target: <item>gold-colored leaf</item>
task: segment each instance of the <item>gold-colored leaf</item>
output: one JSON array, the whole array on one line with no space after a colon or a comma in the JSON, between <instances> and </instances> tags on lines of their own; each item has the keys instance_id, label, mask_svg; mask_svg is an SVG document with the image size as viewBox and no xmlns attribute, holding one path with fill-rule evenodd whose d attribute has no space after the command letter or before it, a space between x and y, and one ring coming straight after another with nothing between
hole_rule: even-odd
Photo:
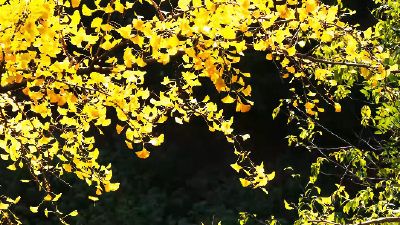
<instances>
[{"instance_id":1,"label":"gold-colored leaf","mask_svg":"<svg viewBox=\"0 0 400 225\"><path fill-rule=\"evenodd\" d=\"M54 200L54 202L59 200L59 199L62 195L62 193L61 193L57 195L52 199L53 202Z\"/></svg>"},{"instance_id":2,"label":"gold-colored leaf","mask_svg":"<svg viewBox=\"0 0 400 225\"><path fill-rule=\"evenodd\" d=\"M73 216L77 216L78 215L78 211L76 210L75 210L68 215Z\"/></svg>"},{"instance_id":3,"label":"gold-colored leaf","mask_svg":"<svg viewBox=\"0 0 400 225\"><path fill-rule=\"evenodd\" d=\"M341 105L339 103L335 103L334 105L335 109L335 112L341 112Z\"/></svg>"},{"instance_id":4,"label":"gold-colored leaf","mask_svg":"<svg viewBox=\"0 0 400 225\"><path fill-rule=\"evenodd\" d=\"M138 157L144 159L148 158L150 154L150 152L148 151L144 148L140 151L135 152Z\"/></svg>"},{"instance_id":5,"label":"gold-colored leaf","mask_svg":"<svg viewBox=\"0 0 400 225\"><path fill-rule=\"evenodd\" d=\"M250 185L252 183L249 181L245 179L241 178L240 177L240 181L243 187L246 187Z\"/></svg>"},{"instance_id":6,"label":"gold-colored leaf","mask_svg":"<svg viewBox=\"0 0 400 225\"><path fill-rule=\"evenodd\" d=\"M1 159L4 160L8 160L9 156L8 154L0 154Z\"/></svg>"},{"instance_id":7,"label":"gold-colored leaf","mask_svg":"<svg viewBox=\"0 0 400 225\"><path fill-rule=\"evenodd\" d=\"M99 198L97 197L92 196L88 196L89 199L95 202L99 200Z\"/></svg>"},{"instance_id":8,"label":"gold-colored leaf","mask_svg":"<svg viewBox=\"0 0 400 225\"><path fill-rule=\"evenodd\" d=\"M13 164L9 166L8 165L7 169L12 170L16 170L16 168L15 164Z\"/></svg>"},{"instance_id":9,"label":"gold-colored leaf","mask_svg":"<svg viewBox=\"0 0 400 225\"><path fill-rule=\"evenodd\" d=\"M71 0L72 6L74 8L75 8L79 7L81 0Z\"/></svg>"},{"instance_id":10,"label":"gold-colored leaf","mask_svg":"<svg viewBox=\"0 0 400 225\"><path fill-rule=\"evenodd\" d=\"M118 134L120 134L124 128L124 127L121 126L117 124L116 129Z\"/></svg>"},{"instance_id":11,"label":"gold-colored leaf","mask_svg":"<svg viewBox=\"0 0 400 225\"><path fill-rule=\"evenodd\" d=\"M233 98L228 94L226 97L221 100L223 103L231 103L235 102L236 99Z\"/></svg>"},{"instance_id":12,"label":"gold-colored leaf","mask_svg":"<svg viewBox=\"0 0 400 225\"><path fill-rule=\"evenodd\" d=\"M235 164L231 164L231 167L235 170L237 171L235 172L239 172L240 170L240 169L244 168L242 167L236 163Z\"/></svg>"},{"instance_id":13,"label":"gold-colored leaf","mask_svg":"<svg viewBox=\"0 0 400 225\"><path fill-rule=\"evenodd\" d=\"M0 210L7 210L9 206L9 204L7 204L0 202Z\"/></svg>"},{"instance_id":14,"label":"gold-colored leaf","mask_svg":"<svg viewBox=\"0 0 400 225\"><path fill-rule=\"evenodd\" d=\"M49 201L53 200L52 199L52 198L48 193L47 195L44 199L44 200Z\"/></svg>"},{"instance_id":15,"label":"gold-colored leaf","mask_svg":"<svg viewBox=\"0 0 400 225\"><path fill-rule=\"evenodd\" d=\"M33 213L37 213L38 212L38 208L40 207L30 207L30 209Z\"/></svg>"},{"instance_id":16,"label":"gold-colored leaf","mask_svg":"<svg viewBox=\"0 0 400 225\"><path fill-rule=\"evenodd\" d=\"M290 56L294 56L296 52L296 50L294 46L288 49L287 50L288 55Z\"/></svg>"}]
</instances>

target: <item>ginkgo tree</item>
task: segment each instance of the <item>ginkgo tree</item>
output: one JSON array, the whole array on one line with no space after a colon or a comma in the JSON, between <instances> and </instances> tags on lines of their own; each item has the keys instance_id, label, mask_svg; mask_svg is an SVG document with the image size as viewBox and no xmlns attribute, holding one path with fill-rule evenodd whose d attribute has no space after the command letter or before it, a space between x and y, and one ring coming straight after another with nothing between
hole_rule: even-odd
<instances>
[{"instance_id":1,"label":"ginkgo tree","mask_svg":"<svg viewBox=\"0 0 400 225\"><path fill-rule=\"evenodd\" d=\"M399 59L399 18L400 2L375 0L381 5L373 12L380 22L362 32L336 21L330 29L343 31L342 35L328 37L329 29L320 33L318 28L315 33L320 34L320 40L312 45L312 50L303 55L307 61L299 62L289 59L288 63L294 63L297 70L303 68L307 72L303 75L293 75L292 80L298 81L301 90L291 89L293 98L281 100L281 104L274 110L273 117L283 108L289 118L289 122L294 122L300 127L297 135L286 136L290 145L302 146L319 153L320 157L311 166L311 175L305 189L305 193L299 197L299 203L284 202L287 210L297 209L299 218L294 224L358 224L362 225L375 224L390 224L400 222L398 141L399 141L399 71L398 67ZM352 139L333 131L318 120L326 110L319 105L332 105L336 112L342 112L341 104L346 98L361 105L355 119L359 122L361 127ZM333 193L328 194L318 186L317 179L329 179L336 182ZM333 136L336 141L333 145L316 141L321 134ZM250 214L242 214L242 224L250 217L255 217ZM280 222L273 219L265 221L256 220L263 223L270 223ZM290 74L283 75L290 79Z\"/></svg>"},{"instance_id":2,"label":"ginkgo tree","mask_svg":"<svg viewBox=\"0 0 400 225\"><path fill-rule=\"evenodd\" d=\"M239 70L236 65L245 55L245 50L265 51L266 59L274 63L284 78L301 84L301 89L292 88L293 98L283 100L273 114L274 118L282 107L286 107L290 121L298 121L303 132L297 136L288 136L289 143L318 149L312 142L315 135L322 132L317 121L326 108L333 108L337 112L341 111L340 100L349 97L354 83L361 82L364 86L363 93L382 107L373 112L380 118L373 119L370 108L366 105L362 111L363 125L394 132L390 143L395 146L397 138L394 127L397 122L397 61L393 60L393 49L386 44L392 40L382 36L392 20L384 21L375 27L362 32L339 19L345 12L339 3L331 7L316 0L181 0L174 2L148 0L136 2L116 0L106 1L94 0L94 9L77 0L0 0L0 60L1 64L0 110L1 158L9 163L8 170L27 170L32 176L20 182L35 182L40 190L46 193L42 203L29 207L33 213L43 212L47 216L56 216L65 224L67 216L76 216L79 212L60 212L57 207L57 201L68 201L51 186L55 178L63 181L63 174L72 173L94 188L88 198L96 202L102 193L117 190L120 184L112 181L112 167L96 163L100 152L95 146L95 138L87 134L93 128L102 134L102 128L112 124L106 112L114 109L118 118L116 132L125 134L127 147L132 148L135 143L143 145L142 150L135 153L140 159L149 157L148 145L158 146L164 142L164 135L153 134L154 127L170 118L180 125L194 116L202 117L211 132L222 132L233 145L238 161L230 166L238 172L243 170L247 176L239 179L244 187L262 188L266 193L265 185L274 178L275 172L266 174L262 165L256 165L248 158L249 152L239 144L250 137L232 129L233 118L226 118L214 99L207 96L198 100L194 87L203 86L198 78L204 77L210 79L226 104L234 104L237 112L248 112L254 103L250 99L252 89L248 82L250 74ZM309 186L312 191L321 163L332 158L345 165L346 172L369 184L365 171L375 159L386 166L372 176L384 177L375 188L362 190L356 198L349 199L342 185L328 198L306 196L298 205L300 219L297 223L336 223L337 218L332 214L336 198L341 199L351 222L379 219L395 214L385 201L396 201L397 170L389 167L395 164L395 147L387 147L378 148L379 154L352 147L347 149L339 148L329 157L322 157L312 166L313 174ZM163 77L163 91L152 90L145 86L146 66L155 63L175 65L176 77ZM0 215L2 223L21 223L11 208L20 198L13 199L0 195ZM134 11L137 4L150 4L154 9L154 16L146 19ZM135 13L135 17L129 25L120 25L112 18L123 17L125 12ZM373 193L383 188L382 194L377 205L373 205ZM382 2L387 7L398 9L397 1ZM88 24L84 17L93 18ZM118 57L118 52L123 52L123 57Z\"/></svg>"}]
</instances>

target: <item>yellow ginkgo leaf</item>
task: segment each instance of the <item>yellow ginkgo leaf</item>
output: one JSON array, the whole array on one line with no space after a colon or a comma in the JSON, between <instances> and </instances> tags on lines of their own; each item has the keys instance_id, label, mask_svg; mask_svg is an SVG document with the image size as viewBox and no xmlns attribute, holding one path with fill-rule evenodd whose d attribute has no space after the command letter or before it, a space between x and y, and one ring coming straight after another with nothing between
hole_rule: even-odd
<instances>
[{"instance_id":1,"label":"yellow ginkgo leaf","mask_svg":"<svg viewBox=\"0 0 400 225\"><path fill-rule=\"evenodd\" d=\"M289 11L288 12L288 8L286 4L282 4L284 5L276 5L276 8L282 18L285 18L289 15L287 15Z\"/></svg>"},{"instance_id":2,"label":"yellow ginkgo leaf","mask_svg":"<svg viewBox=\"0 0 400 225\"><path fill-rule=\"evenodd\" d=\"M333 38L333 32L328 31L324 31L322 36L321 37L321 41L326 42L331 42Z\"/></svg>"},{"instance_id":3,"label":"yellow ginkgo leaf","mask_svg":"<svg viewBox=\"0 0 400 225\"><path fill-rule=\"evenodd\" d=\"M64 164L62 165L65 170L65 171L70 172L72 171L72 168L70 164Z\"/></svg>"},{"instance_id":4,"label":"yellow ginkgo leaf","mask_svg":"<svg viewBox=\"0 0 400 225\"><path fill-rule=\"evenodd\" d=\"M117 124L116 129L118 134L120 134L124 128L124 127Z\"/></svg>"},{"instance_id":5,"label":"yellow ginkgo leaf","mask_svg":"<svg viewBox=\"0 0 400 225\"><path fill-rule=\"evenodd\" d=\"M202 5L202 1L200 0L193 0L193 2L192 3L194 7L198 7Z\"/></svg>"},{"instance_id":6,"label":"yellow ginkgo leaf","mask_svg":"<svg viewBox=\"0 0 400 225\"><path fill-rule=\"evenodd\" d=\"M121 1L117 1L113 2L115 3L115 10L119 12L119 13L123 13L125 9L124 5L119 2Z\"/></svg>"},{"instance_id":7,"label":"yellow ginkgo leaf","mask_svg":"<svg viewBox=\"0 0 400 225\"><path fill-rule=\"evenodd\" d=\"M103 192L99 189L96 190L96 195L101 195L102 193Z\"/></svg>"},{"instance_id":8,"label":"yellow ginkgo leaf","mask_svg":"<svg viewBox=\"0 0 400 225\"><path fill-rule=\"evenodd\" d=\"M9 205L10 204L5 204L0 202L0 210L4 210L8 209Z\"/></svg>"},{"instance_id":9,"label":"yellow ginkgo leaf","mask_svg":"<svg viewBox=\"0 0 400 225\"><path fill-rule=\"evenodd\" d=\"M99 200L99 198L92 196L88 196L89 199L95 202Z\"/></svg>"},{"instance_id":10,"label":"yellow ginkgo leaf","mask_svg":"<svg viewBox=\"0 0 400 225\"><path fill-rule=\"evenodd\" d=\"M14 201L13 203L16 203L14 204L18 203L21 198L19 195Z\"/></svg>"},{"instance_id":11,"label":"yellow ginkgo leaf","mask_svg":"<svg viewBox=\"0 0 400 225\"><path fill-rule=\"evenodd\" d=\"M320 198L322 203L325 204L329 204L327 205L331 204L332 200L331 202L331 197L322 197Z\"/></svg>"},{"instance_id":12,"label":"yellow ginkgo leaf","mask_svg":"<svg viewBox=\"0 0 400 225\"><path fill-rule=\"evenodd\" d=\"M339 103L335 103L334 108L335 106L335 112L341 112L341 105Z\"/></svg>"},{"instance_id":13,"label":"yellow ginkgo leaf","mask_svg":"<svg viewBox=\"0 0 400 225\"><path fill-rule=\"evenodd\" d=\"M226 97L221 100L223 103L231 103L235 102L236 99L233 98L228 94Z\"/></svg>"},{"instance_id":14,"label":"yellow ginkgo leaf","mask_svg":"<svg viewBox=\"0 0 400 225\"><path fill-rule=\"evenodd\" d=\"M251 90L252 90L250 85L249 85L245 88L247 89L245 89L241 92L246 96L251 96Z\"/></svg>"},{"instance_id":15,"label":"yellow ginkgo leaf","mask_svg":"<svg viewBox=\"0 0 400 225\"><path fill-rule=\"evenodd\" d=\"M286 68L288 72L292 73L293 74L296 72L294 67L292 66L290 67L288 67Z\"/></svg>"},{"instance_id":16,"label":"yellow ginkgo leaf","mask_svg":"<svg viewBox=\"0 0 400 225\"><path fill-rule=\"evenodd\" d=\"M181 118L175 117L175 122L181 124L183 124L183 122Z\"/></svg>"},{"instance_id":17,"label":"yellow ginkgo leaf","mask_svg":"<svg viewBox=\"0 0 400 225\"><path fill-rule=\"evenodd\" d=\"M231 27L228 26L226 27L221 30L221 33L224 39L235 39L236 37L236 35L235 30Z\"/></svg>"},{"instance_id":18,"label":"yellow ginkgo leaf","mask_svg":"<svg viewBox=\"0 0 400 225\"><path fill-rule=\"evenodd\" d=\"M294 208L290 206L288 202L285 200L284 199L285 208L289 210L295 209Z\"/></svg>"},{"instance_id":19,"label":"yellow ginkgo leaf","mask_svg":"<svg viewBox=\"0 0 400 225\"><path fill-rule=\"evenodd\" d=\"M82 14L86 16L91 16L92 14L92 10L90 10L84 3L82 6Z\"/></svg>"},{"instance_id":20,"label":"yellow ginkgo leaf","mask_svg":"<svg viewBox=\"0 0 400 225\"><path fill-rule=\"evenodd\" d=\"M49 201L53 200L52 199L52 197L48 194L44 199L44 200Z\"/></svg>"},{"instance_id":21,"label":"yellow ginkgo leaf","mask_svg":"<svg viewBox=\"0 0 400 225\"><path fill-rule=\"evenodd\" d=\"M238 172L240 171L240 169L244 168L236 163L235 164L231 164L231 167Z\"/></svg>"},{"instance_id":22,"label":"yellow ginkgo leaf","mask_svg":"<svg viewBox=\"0 0 400 225\"><path fill-rule=\"evenodd\" d=\"M268 174L265 176L269 179L267 180L271 180L275 178L275 171L270 174Z\"/></svg>"},{"instance_id":23,"label":"yellow ginkgo leaf","mask_svg":"<svg viewBox=\"0 0 400 225\"><path fill-rule=\"evenodd\" d=\"M314 108L315 104L308 102L305 104L305 108L307 109L311 109Z\"/></svg>"},{"instance_id":24,"label":"yellow ginkgo leaf","mask_svg":"<svg viewBox=\"0 0 400 225\"><path fill-rule=\"evenodd\" d=\"M313 12L317 7L317 1L315 0L307 0L305 4L306 4L306 11L309 12Z\"/></svg>"},{"instance_id":25,"label":"yellow ginkgo leaf","mask_svg":"<svg viewBox=\"0 0 400 225\"><path fill-rule=\"evenodd\" d=\"M296 52L296 50L294 46L288 49L287 50L288 55L290 56L294 56Z\"/></svg>"},{"instance_id":26,"label":"yellow ginkgo leaf","mask_svg":"<svg viewBox=\"0 0 400 225\"><path fill-rule=\"evenodd\" d=\"M74 26L77 27L78 25L79 23L80 25L81 19L80 15L79 10L75 10L71 17L71 21L69 25L69 26L74 27Z\"/></svg>"},{"instance_id":27,"label":"yellow ginkgo leaf","mask_svg":"<svg viewBox=\"0 0 400 225\"><path fill-rule=\"evenodd\" d=\"M104 12L106 13L110 13L114 12L114 10L110 3L104 8Z\"/></svg>"},{"instance_id":28,"label":"yellow ginkgo leaf","mask_svg":"<svg viewBox=\"0 0 400 225\"><path fill-rule=\"evenodd\" d=\"M364 38L366 39L370 39L372 34L372 28L370 27L362 33L364 33Z\"/></svg>"},{"instance_id":29,"label":"yellow ginkgo leaf","mask_svg":"<svg viewBox=\"0 0 400 225\"><path fill-rule=\"evenodd\" d=\"M241 72L242 75L246 77L251 77L251 74L249 73L243 73Z\"/></svg>"},{"instance_id":30,"label":"yellow ginkgo leaf","mask_svg":"<svg viewBox=\"0 0 400 225\"><path fill-rule=\"evenodd\" d=\"M51 200L55 202L55 201L59 201L58 200L62 195L62 193L61 193L57 195Z\"/></svg>"},{"instance_id":31,"label":"yellow ginkgo leaf","mask_svg":"<svg viewBox=\"0 0 400 225\"><path fill-rule=\"evenodd\" d=\"M79 7L81 0L71 0L72 6L74 8Z\"/></svg>"},{"instance_id":32,"label":"yellow ginkgo leaf","mask_svg":"<svg viewBox=\"0 0 400 225\"><path fill-rule=\"evenodd\" d=\"M30 207L30 209L33 213L37 213L38 212L38 208L40 207Z\"/></svg>"},{"instance_id":33,"label":"yellow ginkgo leaf","mask_svg":"<svg viewBox=\"0 0 400 225\"><path fill-rule=\"evenodd\" d=\"M236 107L236 111L239 112L243 112L243 113L247 112L251 109L251 105L248 105L241 103L238 101Z\"/></svg>"},{"instance_id":34,"label":"yellow ginkgo leaf","mask_svg":"<svg viewBox=\"0 0 400 225\"><path fill-rule=\"evenodd\" d=\"M370 71L366 68L362 67L360 70L361 74L364 78L368 80L370 77Z\"/></svg>"},{"instance_id":35,"label":"yellow ginkgo leaf","mask_svg":"<svg viewBox=\"0 0 400 225\"><path fill-rule=\"evenodd\" d=\"M109 188L111 191L115 191L119 189L120 183L109 183Z\"/></svg>"},{"instance_id":36,"label":"yellow ginkgo leaf","mask_svg":"<svg viewBox=\"0 0 400 225\"><path fill-rule=\"evenodd\" d=\"M133 149L132 143L128 141L125 141L127 146L129 149Z\"/></svg>"},{"instance_id":37,"label":"yellow ginkgo leaf","mask_svg":"<svg viewBox=\"0 0 400 225\"><path fill-rule=\"evenodd\" d=\"M252 183L249 181L245 179L241 178L240 177L240 181L243 187L246 187L250 185Z\"/></svg>"},{"instance_id":38,"label":"yellow ginkgo leaf","mask_svg":"<svg viewBox=\"0 0 400 225\"><path fill-rule=\"evenodd\" d=\"M115 191L119 188L120 183L108 183L104 185L104 188L106 192Z\"/></svg>"},{"instance_id":39,"label":"yellow ginkgo leaf","mask_svg":"<svg viewBox=\"0 0 400 225\"><path fill-rule=\"evenodd\" d=\"M9 155L7 154L0 154L1 159L4 160L8 160Z\"/></svg>"},{"instance_id":40,"label":"yellow ginkgo leaf","mask_svg":"<svg viewBox=\"0 0 400 225\"><path fill-rule=\"evenodd\" d=\"M250 135L248 134L244 134L246 135L241 135L243 139L243 141L245 141L250 138Z\"/></svg>"},{"instance_id":41,"label":"yellow ginkgo leaf","mask_svg":"<svg viewBox=\"0 0 400 225\"><path fill-rule=\"evenodd\" d=\"M179 0L178 3L178 7L184 10L189 6L190 2L190 0Z\"/></svg>"},{"instance_id":42,"label":"yellow ginkgo leaf","mask_svg":"<svg viewBox=\"0 0 400 225\"><path fill-rule=\"evenodd\" d=\"M75 210L68 215L73 216L77 216L78 215L78 211L76 210Z\"/></svg>"},{"instance_id":43,"label":"yellow ginkgo leaf","mask_svg":"<svg viewBox=\"0 0 400 225\"><path fill-rule=\"evenodd\" d=\"M95 18L92 20L91 27L94 28L100 27L102 23L103 19L101 18L97 18L99 17Z\"/></svg>"},{"instance_id":44,"label":"yellow ginkgo leaf","mask_svg":"<svg viewBox=\"0 0 400 225\"><path fill-rule=\"evenodd\" d=\"M108 40L106 40L101 46L104 50L108 50L112 48L114 45Z\"/></svg>"},{"instance_id":45,"label":"yellow ginkgo leaf","mask_svg":"<svg viewBox=\"0 0 400 225\"><path fill-rule=\"evenodd\" d=\"M150 152L148 151L144 148L143 149L143 150L135 152L139 158L145 159L149 157Z\"/></svg>"},{"instance_id":46,"label":"yellow ginkgo leaf","mask_svg":"<svg viewBox=\"0 0 400 225\"><path fill-rule=\"evenodd\" d=\"M8 165L7 169L12 170L16 170L16 168L15 164L13 164L9 166Z\"/></svg>"}]
</instances>

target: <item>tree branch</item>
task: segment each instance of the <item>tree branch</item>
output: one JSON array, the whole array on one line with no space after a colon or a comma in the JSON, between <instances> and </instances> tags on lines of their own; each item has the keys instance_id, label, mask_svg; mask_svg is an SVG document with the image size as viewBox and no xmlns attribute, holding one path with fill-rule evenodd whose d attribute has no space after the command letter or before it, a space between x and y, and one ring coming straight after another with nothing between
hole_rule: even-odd
<instances>
[{"instance_id":1,"label":"tree branch","mask_svg":"<svg viewBox=\"0 0 400 225\"><path fill-rule=\"evenodd\" d=\"M323 59L316 58L307 54L297 53L294 55L302 59L306 59L316 63L321 63L333 65L341 65L358 67L362 67L372 69L378 69L370 65L357 63L343 62L339 62L331 61ZM80 67L76 72L77 75L89 74L92 72L96 72L104 74L112 73L113 67L95 67L91 65L88 67ZM19 83L15 83L4 86L0 86L0 93L5 93L17 90L21 88L26 87L27 82L33 79L24 79ZM124 40L107 51L97 58L94 59L92 63L98 62L100 60L107 57L112 52L118 49L129 45L129 40ZM142 60L147 64L153 63L157 62L157 59L151 58ZM183 55L185 52L184 50L180 50L176 54L170 57L175 57ZM247 49L254 49L253 44L246 44ZM138 67L137 63L133 63L131 68L127 68L130 69ZM267 52L273 52L272 48L268 48L264 50ZM22 71L26 73L33 72L28 70L16 70L18 71ZM395 70L390 73L400 73L400 70ZM281 50L280 50L287 54L286 50ZM287 22L291 20L287 20L281 22Z\"/></svg>"},{"instance_id":2,"label":"tree branch","mask_svg":"<svg viewBox=\"0 0 400 225\"><path fill-rule=\"evenodd\" d=\"M154 0L150 0L150 1L153 5L156 10L157 11L160 18L160 20L164 21L165 19L156 3L155 4Z\"/></svg>"},{"instance_id":3,"label":"tree branch","mask_svg":"<svg viewBox=\"0 0 400 225\"><path fill-rule=\"evenodd\" d=\"M77 70L76 74L79 75L88 74L92 72L96 72L104 74L111 73L112 73L113 67L92 67L88 66L90 67L81 67ZM157 59L153 58L150 58L142 60L147 64L149 64L157 62ZM182 55L186 52L182 50L180 50L175 55L169 56L171 57L177 57ZM132 67L126 69L132 69L138 66L137 63L132 63Z\"/></svg>"},{"instance_id":4,"label":"tree branch","mask_svg":"<svg viewBox=\"0 0 400 225\"><path fill-rule=\"evenodd\" d=\"M96 62L97 62L106 57L112 52L120 48L127 46L129 44L129 40L127 39L125 40L124 40L117 44L115 46L108 50L100 56L99 57L94 59L92 63L93 66Z\"/></svg>"},{"instance_id":5,"label":"tree branch","mask_svg":"<svg viewBox=\"0 0 400 225\"><path fill-rule=\"evenodd\" d=\"M333 65L343 65L350 66L361 67L373 69L377 69L376 68L366 64L353 63L345 62L338 62L330 61L322 59L315 58L306 54L296 53L296 56L303 59L307 59L313 62L323 63Z\"/></svg>"},{"instance_id":6,"label":"tree branch","mask_svg":"<svg viewBox=\"0 0 400 225\"><path fill-rule=\"evenodd\" d=\"M80 67L76 72L77 75L89 74L93 72L101 73L102 74L109 74L113 72L114 67L92 67L88 66L90 67ZM26 86L29 81L33 81L35 79L24 79L19 83L15 83L4 86L0 86L0 94L18 90L19 89L26 87ZM157 59L151 58L150 58L142 60L147 64L149 64L157 62ZM180 50L174 55L170 57L177 57L182 55L186 52L182 50ZM133 70L131 69L138 67L137 63L133 63L131 68L126 68L129 70ZM32 71L25 70L23 71L27 73ZM17 70L20 71L22 70Z\"/></svg>"},{"instance_id":7,"label":"tree branch","mask_svg":"<svg viewBox=\"0 0 400 225\"><path fill-rule=\"evenodd\" d=\"M400 222L400 217L387 217L385 218L381 218L368 221L358 223L350 224L345 224L348 225L364 225L377 224L391 222ZM311 220L307 222L314 223L327 223L335 225L342 225L342 224L329 221L321 220Z\"/></svg>"},{"instance_id":8,"label":"tree branch","mask_svg":"<svg viewBox=\"0 0 400 225\"><path fill-rule=\"evenodd\" d=\"M0 89L0 93L6 93L12 91L13 91L26 87L28 80L29 79L25 79L23 80L19 83L15 83L4 86L1 86Z\"/></svg>"}]
</instances>

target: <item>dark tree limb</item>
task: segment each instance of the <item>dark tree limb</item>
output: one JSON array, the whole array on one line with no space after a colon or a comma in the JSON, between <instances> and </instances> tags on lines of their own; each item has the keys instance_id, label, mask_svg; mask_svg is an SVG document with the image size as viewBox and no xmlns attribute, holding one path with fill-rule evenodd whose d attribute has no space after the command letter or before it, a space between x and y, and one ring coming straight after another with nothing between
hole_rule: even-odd
<instances>
[{"instance_id":1,"label":"dark tree limb","mask_svg":"<svg viewBox=\"0 0 400 225\"><path fill-rule=\"evenodd\" d=\"M309 55L308 54L296 53L295 56L301 59L305 59L315 63L322 63L330 65L341 65L357 67L362 67L367 68L372 70L376 70L378 68L367 64L344 62L339 62L331 61L323 59L316 58ZM81 67L77 70L76 75L90 74L92 72L97 72L103 74L108 74L112 73L113 67L96 67L92 65L88 67ZM17 90L21 88L26 87L27 82L32 80L30 79L24 79L19 83L15 83L4 86L0 86L0 93L5 93ZM107 57L114 51L127 46L130 44L130 40L124 40L109 50L104 53L100 56L94 59L93 63L95 63L102 59ZM146 64L149 64L157 62L157 59L152 58L148 58L143 60ZM170 57L176 57L181 56L186 52L181 49L178 53ZM246 44L247 49L254 49L253 44ZM137 63L133 63L131 68L127 68L130 69L138 67ZM264 51L269 52L273 52L272 48L268 48ZM26 73L30 73L33 71L23 70L17 70L22 71ZM400 70L395 70L390 73L400 73ZM284 53L288 53L284 50L279 50ZM286 20L282 22L287 22ZM1 72L5 71L0 71Z\"/></svg>"},{"instance_id":2,"label":"dark tree limb","mask_svg":"<svg viewBox=\"0 0 400 225\"><path fill-rule=\"evenodd\" d=\"M347 225L364 225L377 224L391 222L400 222L400 217L388 217L384 218L381 218L368 221L358 223L350 224L344 224ZM342 224L329 221L321 220L311 220L307 222L314 223L326 223L336 225L342 225Z\"/></svg>"},{"instance_id":3,"label":"dark tree limb","mask_svg":"<svg viewBox=\"0 0 400 225\"><path fill-rule=\"evenodd\" d=\"M0 89L0 93L5 93L13 91L26 87L28 80L29 79L25 79L23 80L19 83L15 83L4 86L1 86Z\"/></svg>"}]
</instances>

